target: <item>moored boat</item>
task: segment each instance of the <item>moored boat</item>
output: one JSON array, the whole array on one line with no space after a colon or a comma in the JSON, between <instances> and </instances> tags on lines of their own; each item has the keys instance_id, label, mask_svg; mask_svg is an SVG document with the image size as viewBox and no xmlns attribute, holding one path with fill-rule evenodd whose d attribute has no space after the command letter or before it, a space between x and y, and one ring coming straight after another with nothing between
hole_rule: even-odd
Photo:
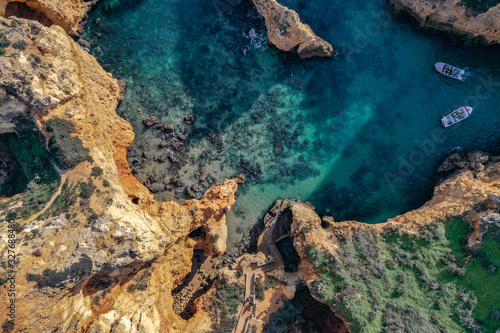
<instances>
[{"instance_id":1,"label":"moored boat","mask_svg":"<svg viewBox=\"0 0 500 333\"><path fill-rule=\"evenodd\" d=\"M465 76L465 70L455 67L451 65L440 62L439 62L435 64L435 66L436 70L442 74L449 77L459 80L464 80Z\"/></svg>"},{"instance_id":2,"label":"moored boat","mask_svg":"<svg viewBox=\"0 0 500 333\"><path fill-rule=\"evenodd\" d=\"M448 127L457 123L463 120L469 116L472 112L473 108L469 106L462 106L449 114L445 116L441 119L442 124L444 127Z\"/></svg>"}]
</instances>

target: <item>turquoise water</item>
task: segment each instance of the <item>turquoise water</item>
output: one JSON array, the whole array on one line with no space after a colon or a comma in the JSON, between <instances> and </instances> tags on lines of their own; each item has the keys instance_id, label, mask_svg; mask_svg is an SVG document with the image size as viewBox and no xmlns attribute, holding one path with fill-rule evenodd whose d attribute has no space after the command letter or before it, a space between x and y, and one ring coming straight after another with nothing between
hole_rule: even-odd
<instances>
[{"instance_id":1,"label":"turquoise water","mask_svg":"<svg viewBox=\"0 0 500 333\"><path fill-rule=\"evenodd\" d=\"M286 0L283 4L298 11L302 19L340 52L336 58L302 61L296 57L266 46L263 22L251 4L228 0L206 1L103 1L93 13L84 38L91 43L91 51L105 68L128 83L128 91L118 113L130 121L137 136L127 157L138 179L144 183L151 174L157 177L149 185L159 199L185 200L185 185L200 185L199 197L210 184L244 171L248 180L238 193L237 202L228 217L229 243L235 243L277 198L297 197L311 202L321 214L332 214L338 219L355 219L371 223L377 223L419 206L431 197L436 178L433 173L439 161L450 151L479 149L491 152L500 152L500 47L463 47L452 44L447 38L416 30L411 22L387 14L384 0L349 2L318 0L313 2ZM141 119L151 115L157 116L161 123L168 122L186 139L171 138L164 149L157 146L166 134L158 130L144 128ZM462 83L435 73L433 63L442 61L468 68L469 78ZM448 129L440 127L440 117L465 104L476 108L470 118ZM157 158L172 153L181 163L158 162ZM183 120L189 113L198 117L194 125L186 126ZM171 140L185 143L176 150L170 146ZM256 33L254 40L244 37L252 27ZM171 178L183 181L176 185L169 184ZM242 46L248 47L248 55L243 55ZM208 177L200 182L200 174Z\"/></svg>"}]
</instances>

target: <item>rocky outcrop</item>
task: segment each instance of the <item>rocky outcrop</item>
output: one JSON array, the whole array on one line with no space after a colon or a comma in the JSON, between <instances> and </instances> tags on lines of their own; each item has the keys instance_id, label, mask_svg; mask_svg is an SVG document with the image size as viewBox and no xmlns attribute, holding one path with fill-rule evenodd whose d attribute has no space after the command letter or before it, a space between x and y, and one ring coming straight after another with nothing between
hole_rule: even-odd
<instances>
[{"instance_id":1,"label":"rocky outcrop","mask_svg":"<svg viewBox=\"0 0 500 333\"><path fill-rule=\"evenodd\" d=\"M328 278L354 279L351 274L367 269L364 261L354 261L353 256L358 255L364 258L371 253L377 253L375 258L365 259L376 264L384 237L402 237L402 235L413 235L420 240L424 239L431 244L437 242L434 234L428 231L443 221L449 221L458 216L467 216L468 221L477 221L470 224L472 232L468 238L468 248L474 248L481 243L483 232L488 229L485 225L498 219L499 200L500 194L500 158L485 159L484 154L476 152L468 154L468 164L435 188L434 197L420 208L389 220L387 222L373 225L353 221L335 222L330 218L320 218L310 204L285 199L275 205L286 206L291 210L292 222L290 228L294 246L301 258L299 275L305 280L313 296L323 302L334 305L332 309L339 318L345 318L345 323L350 323L354 315L347 310L351 305L349 301L353 298L378 298L375 288L368 292L356 290L349 297L339 292L334 294L331 284L325 287ZM353 280L346 280L335 285L339 287L343 283L350 285ZM337 263L341 268L337 269L338 276L332 274ZM353 331L363 331L359 326L353 327ZM438 278L432 275L427 277L431 280ZM344 275L344 270L354 269ZM391 284L386 284L384 288L389 288ZM375 270L381 267L374 264ZM388 256L386 249L383 256ZM359 317L354 320L360 321Z\"/></svg>"},{"instance_id":2,"label":"rocky outcrop","mask_svg":"<svg viewBox=\"0 0 500 333\"><path fill-rule=\"evenodd\" d=\"M260 13L264 17L268 33L269 42L281 50L298 54L302 59L314 57L331 57L336 54L332 46L327 42L315 35L310 26L301 22L298 13L280 4L275 0L252 0Z\"/></svg>"},{"instance_id":3,"label":"rocky outcrop","mask_svg":"<svg viewBox=\"0 0 500 333\"><path fill-rule=\"evenodd\" d=\"M67 33L73 36L79 35L83 32L83 28L89 12L92 6L96 4L99 0L82 1L84 0L66 0L62 1L44 0L34 0L30 1L24 0L0 0L0 16L8 17L13 16L34 20L39 22L48 27L53 24L61 26Z\"/></svg>"},{"instance_id":4,"label":"rocky outcrop","mask_svg":"<svg viewBox=\"0 0 500 333\"><path fill-rule=\"evenodd\" d=\"M478 204L487 200L491 197L500 196L500 158L486 158L487 155L479 152L472 152L467 155L470 161L461 171L453 174L441 184L435 187L433 198L419 208L388 220L384 223L371 225L354 221L335 222L330 218L320 218L314 211L311 205L300 202L290 201L290 205L293 215L293 222L291 228L294 238L294 244L298 252L304 254L311 244L315 244L319 251L334 253L338 246L333 238L355 233L358 228L376 230L379 234L392 230L397 230L411 234L416 234L425 226L436 221L442 221L461 214L472 209ZM443 164L448 166L448 158ZM309 270L303 269L305 275Z\"/></svg>"},{"instance_id":5,"label":"rocky outcrop","mask_svg":"<svg viewBox=\"0 0 500 333\"><path fill-rule=\"evenodd\" d=\"M406 13L416 20L421 28L427 28L446 32L455 36L459 36L466 42L477 42L487 44L496 44L500 43L500 3L490 8L485 12L481 13L469 8L460 0L435 0L431 1L421 0L389 0L389 4L396 13Z\"/></svg>"},{"instance_id":6,"label":"rocky outcrop","mask_svg":"<svg viewBox=\"0 0 500 333\"><path fill-rule=\"evenodd\" d=\"M476 152L462 153L456 153L452 154L445 159L438 168L437 171L439 173L443 173L458 170L469 170L475 173L484 171L485 165L491 157L489 155L482 152L474 151Z\"/></svg>"},{"instance_id":7,"label":"rocky outcrop","mask_svg":"<svg viewBox=\"0 0 500 333\"><path fill-rule=\"evenodd\" d=\"M51 135L45 125L58 119L61 126L74 125L69 134L79 139L89 158L64 174L58 191L40 213L28 218L17 218L16 274L16 319L13 331L50 332L57 330L67 332L205 332L211 323L203 312L197 313L187 322L173 312L172 290L190 270L194 247L203 248L209 255L225 252L227 231L224 218L234 202L237 180L227 180L210 188L201 200L188 200L182 205L172 202L156 202L145 187L133 177L126 160L127 149L135 137L130 125L115 113L122 92L118 81L100 67L95 59L77 44L57 25L46 27L36 21L0 18L0 35L8 41L0 60L0 127L4 133L15 131L10 114L18 114L35 119L38 127L49 139ZM7 223L0 223L0 279L4 278L7 255ZM16 198L0 199L0 219L23 208L22 200ZM200 227L207 236L201 245L187 235ZM5 308L10 301L6 292L0 294L0 306ZM0 324L8 323L7 311L0 311Z\"/></svg>"}]
</instances>

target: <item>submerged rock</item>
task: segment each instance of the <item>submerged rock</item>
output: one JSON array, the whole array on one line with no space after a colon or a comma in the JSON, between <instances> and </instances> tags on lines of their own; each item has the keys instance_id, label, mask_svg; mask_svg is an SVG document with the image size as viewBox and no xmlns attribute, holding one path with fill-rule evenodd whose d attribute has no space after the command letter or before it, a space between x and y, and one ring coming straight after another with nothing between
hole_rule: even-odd
<instances>
[{"instance_id":1,"label":"submerged rock","mask_svg":"<svg viewBox=\"0 0 500 333\"><path fill-rule=\"evenodd\" d=\"M176 150L177 150L183 146L184 144L181 142L174 142L173 144L172 142L172 147Z\"/></svg>"},{"instance_id":2,"label":"submerged rock","mask_svg":"<svg viewBox=\"0 0 500 333\"><path fill-rule=\"evenodd\" d=\"M190 114L184 117L184 121L186 125L190 125L194 124L195 120L196 122L196 117L192 114Z\"/></svg>"},{"instance_id":3,"label":"submerged rock","mask_svg":"<svg viewBox=\"0 0 500 333\"><path fill-rule=\"evenodd\" d=\"M438 173L443 173L453 171L459 169L466 169L470 170L474 172L482 172L485 168L485 164L489 161L490 157L488 154L477 151L466 153L455 153L448 156L439 166L437 170Z\"/></svg>"},{"instance_id":4,"label":"submerged rock","mask_svg":"<svg viewBox=\"0 0 500 333\"><path fill-rule=\"evenodd\" d=\"M301 22L298 13L280 4L275 0L252 0L260 13L264 17L268 33L268 37L271 44L284 51L295 53L302 59L314 57L331 57L336 54L332 46L327 42L315 35L310 26Z\"/></svg>"},{"instance_id":5,"label":"submerged rock","mask_svg":"<svg viewBox=\"0 0 500 333\"><path fill-rule=\"evenodd\" d=\"M166 123L165 124L159 125L158 128L159 129L163 132L166 133L172 133L174 130L174 128L172 124Z\"/></svg>"},{"instance_id":6,"label":"submerged rock","mask_svg":"<svg viewBox=\"0 0 500 333\"><path fill-rule=\"evenodd\" d=\"M282 155L284 151L284 147L283 143L279 141L275 141L273 144L273 153L276 155Z\"/></svg>"},{"instance_id":7,"label":"submerged rock","mask_svg":"<svg viewBox=\"0 0 500 333\"><path fill-rule=\"evenodd\" d=\"M175 164L179 162L179 159L173 154L175 153L171 153L168 155L168 159L169 158L171 162Z\"/></svg>"},{"instance_id":8,"label":"submerged rock","mask_svg":"<svg viewBox=\"0 0 500 333\"><path fill-rule=\"evenodd\" d=\"M158 123L158 118L154 116L149 116L143 119L143 124L147 127L152 127L154 125Z\"/></svg>"}]
</instances>

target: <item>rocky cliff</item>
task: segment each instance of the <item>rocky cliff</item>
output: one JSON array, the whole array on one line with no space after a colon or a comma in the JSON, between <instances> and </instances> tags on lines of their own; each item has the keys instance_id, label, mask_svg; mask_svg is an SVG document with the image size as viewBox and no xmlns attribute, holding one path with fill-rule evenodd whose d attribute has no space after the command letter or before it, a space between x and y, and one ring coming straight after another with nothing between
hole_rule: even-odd
<instances>
[{"instance_id":1,"label":"rocky cliff","mask_svg":"<svg viewBox=\"0 0 500 333\"><path fill-rule=\"evenodd\" d=\"M295 248L301 257L300 273L317 299L331 306L338 316L344 319L355 332L366 330L380 330L383 326L404 331L414 331L439 332L441 326L449 331L466 332L466 328L473 331L480 331L485 320L490 320L487 311L473 310L476 303L482 308L490 301L489 297L498 297L495 291L490 290L484 295L485 281L494 281L497 267L494 247L500 240L497 234L500 221L500 158L492 158L483 153L473 152L463 157L453 156L444 162L442 171L458 170L435 189L433 198L420 208L376 225L371 225L353 221L336 222L331 218L319 218L311 205L289 200L293 218L290 229ZM455 281L453 277L467 275L468 284L462 284L459 278ZM470 277L477 274L482 276L484 282ZM482 324L474 319L470 313L480 317ZM437 303L436 307L430 308L428 303ZM494 244L489 250L484 244ZM470 265L472 272L465 273ZM405 320L418 324L414 326ZM457 228L463 229L457 234Z\"/></svg>"},{"instance_id":2,"label":"rocky cliff","mask_svg":"<svg viewBox=\"0 0 500 333\"><path fill-rule=\"evenodd\" d=\"M186 320L175 313L172 291L190 271L194 249L202 249L209 254L224 253L226 236L225 215L233 204L238 180L228 180L209 189L201 200L191 200L182 205L156 202L146 188L132 176L126 160L127 149L134 138L130 125L115 114L115 110L123 95L123 86L100 67L96 60L67 35L75 31L82 14L81 4L68 2L54 3L30 2L27 9L19 2L8 4L0 1L0 11L23 12L40 22L21 19L0 19L0 135L19 133L22 125L34 121L33 131L40 131L45 141L41 148L31 149L31 154L39 155L42 148L55 157L61 175L56 190L43 191L41 186L27 186L35 199L46 197L35 215L27 213L26 206L33 203L21 195L0 199L0 218L14 219L13 227L0 223L0 248L2 269L8 265L8 228L16 235L15 259L16 319L14 327L10 326L8 312L0 311L0 323L5 331L48 332L208 332L211 322L201 298L195 303L193 316ZM466 161L450 160L444 171L457 167L462 171L437 187L433 198L421 208L377 225L368 225L351 221L336 223L327 218L320 219L310 206L290 201L293 217L291 232L295 247L301 257L300 272L317 298L326 303L324 286L317 282L321 272L311 254L311 249L338 259L346 240L356 239L369 232L373 235L396 234L419 235L435 222L472 211L480 204L490 210L499 194L500 183L499 162L473 153ZM297 14L274 2L254 1L266 20L269 31L276 33L276 44L303 57L332 55L331 46L316 37L309 27L300 23ZM11 302L6 290L6 275L0 275L0 307L4 308ZM470 242L481 241L481 220L479 218ZM203 238L189 237L193 231L199 231ZM206 299L217 293L213 288Z\"/></svg>"},{"instance_id":3,"label":"rocky cliff","mask_svg":"<svg viewBox=\"0 0 500 333\"><path fill-rule=\"evenodd\" d=\"M37 0L31 1L21 0L17 1L5 0L0 0L0 16L8 17L13 16L39 21L44 25L48 27L54 24L60 26L69 34L73 36L81 34L85 22L88 14L91 8L98 0L85 1L77 0L66 0L62 1L44 0Z\"/></svg>"},{"instance_id":4,"label":"rocky cliff","mask_svg":"<svg viewBox=\"0 0 500 333\"><path fill-rule=\"evenodd\" d=\"M336 54L330 44L314 34L310 26L301 22L298 13L280 4L275 0L252 0L260 13L264 17L268 33L269 41L274 45L281 50L298 54L301 58L322 57L330 57Z\"/></svg>"},{"instance_id":5,"label":"rocky cliff","mask_svg":"<svg viewBox=\"0 0 500 333\"><path fill-rule=\"evenodd\" d=\"M322 219L316 214L311 206L303 203L291 201L294 220L292 227L295 245L301 254L307 253L306 249L310 248L310 244L314 244L319 251L325 251L335 254L339 244L334 240L339 237L347 237L362 229L373 230L379 233L391 232L395 230L409 234L418 234L424 227L437 221L443 221L469 211L481 203L487 201L490 196L500 196L500 158L489 158L488 155L480 152L473 152L468 154L467 159L461 161L459 169L441 184L435 187L433 198L419 208L388 220L384 223L374 224L367 224L354 221L348 221L336 222L327 217ZM452 170L449 166L449 158L443 164L448 171ZM313 270L303 269L304 275ZM451 160L458 160L455 156Z\"/></svg>"},{"instance_id":6,"label":"rocky cliff","mask_svg":"<svg viewBox=\"0 0 500 333\"><path fill-rule=\"evenodd\" d=\"M37 129L44 133L51 155L60 157L55 163L61 168L76 165L62 174L59 187L50 200L37 215L24 216L26 203L21 196L1 200L0 211L2 218L14 218L16 227L16 328L10 328L5 310L0 313L0 321L8 331L49 332L57 330L67 332L109 332L112 328L114 332L203 332L211 324L202 313L195 314L189 322L174 314L171 291L190 270L194 247L201 248L210 254L225 252L226 234L225 215L232 206L237 185L234 179L212 186L201 200L191 200L182 205L171 202L156 202L145 187L132 176L126 161L126 151L134 137L131 126L114 113L122 94L118 81L102 69L95 59L77 44L57 25L46 27L35 21L1 18L0 35L3 44L0 59L0 127L3 133L16 131L24 121L35 119ZM2 264L7 263L7 223L1 223L0 249ZM197 241L188 236L194 229L202 229L206 236L203 241ZM0 305L5 309L9 300L3 284ZM0 278L6 279L6 269Z\"/></svg>"},{"instance_id":7,"label":"rocky cliff","mask_svg":"<svg viewBox=\"0 0 500 333\"><path fill-rule=\"evenodd\" d=\"M443 31L455 36L461 37L466 42L476 42L488 44L496 44L500 43L500 3L490 8L482 6L483 1L474 1L450 0L452 1L438 0L429 1L423 0L388 0L389 4L396 13L404 13L408 14L417 21L420 27Z\"/></svg>"}]
</instances>

